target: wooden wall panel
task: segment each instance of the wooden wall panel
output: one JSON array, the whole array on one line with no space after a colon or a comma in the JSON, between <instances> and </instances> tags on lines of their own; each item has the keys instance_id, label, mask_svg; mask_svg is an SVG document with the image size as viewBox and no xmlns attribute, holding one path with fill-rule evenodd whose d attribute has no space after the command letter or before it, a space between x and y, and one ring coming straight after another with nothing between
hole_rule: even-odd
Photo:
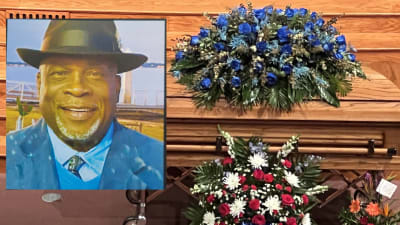
<instances>
[{"instance_id":1,"label":"wooden wall panel","mask_svg":"<svg viewBox=\"0 0 400 225\"><path fill-rule=\"evenodd\" d=\"M246 1L240 0L201 1L196 0L176 1L164 1L160 0L136 1L117 0L109 1L87 0L69 0L67 5L64 0L3 0L0 8L30 9L53 10L57 11L61 9L68 11L85 11L130 12L178 12L183 13L194 12L201 13L205 11L216 12L225 12L228 7L234 7ZM333 2L330 0L318 0L314 1L304 0L273 0L267 2L263 0L252 0L253 4L255 8L264 6L270 4L281 8L290 5L293 7L304 7L318 12L333 13L395 13L400 12L400 5L397 0L373 1L353 0L355 1L341 0L337 0Z\"/></svg>"},{"instance_id":2,"label":"wooden wall panel","mask_svg":"<svg viewBox=\"0 0 400 225\"><path fill-rule=\"evenodd\" d=\"M0 11L0 45L5 45L6 41L6 13L3 9L3 11Z\"/></svg>"},{"instance_id":3,"label":"wooden wall panel","mask_svg":"<svg viewBox=\"0 0 400 225\"><path fill-rule=\"evenodd\" d=\"M4 80L6 76L6 46L0 44L0 80Z\"/></svg>"}]
</instances>

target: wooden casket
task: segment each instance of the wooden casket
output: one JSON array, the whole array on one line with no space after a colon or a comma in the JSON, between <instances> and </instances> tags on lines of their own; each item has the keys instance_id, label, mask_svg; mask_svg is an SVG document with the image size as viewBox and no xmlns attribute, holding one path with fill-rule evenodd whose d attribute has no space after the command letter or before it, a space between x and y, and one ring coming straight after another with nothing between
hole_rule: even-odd
<instances>
[{"instance_id":1,"label":"wooden casket","mask_svg":"<svg viewBox=\"0 0 400 225\"><path fill-rule=\"evenodd\" d=\"M369 80L353 79L353 91L347 96L341 99L341 105L338 109L316 99L297 107L290 113L275 113L265 108L256 108L245 113L240 113L231 108L222 99L213 110L198 109L192 102L191 95L183 86L175 82L174 78L168 74L167 83L167 130L166 134L167 152L167 165L191 167L197 165L203 161L223 157L225 148L221 144L217 127L218 123L226 131L230 132L232 136L248 137L253 136L260 136L276 150L292 135L300 135L299 152L320 154L326 157L321 166L325 169L352 170L366 170L370 169L383 170L400 170L400 159L396 154L396 150L400 145L400 89L381 74L365 66L364 70Z\"/></svg>"}]
</instances>

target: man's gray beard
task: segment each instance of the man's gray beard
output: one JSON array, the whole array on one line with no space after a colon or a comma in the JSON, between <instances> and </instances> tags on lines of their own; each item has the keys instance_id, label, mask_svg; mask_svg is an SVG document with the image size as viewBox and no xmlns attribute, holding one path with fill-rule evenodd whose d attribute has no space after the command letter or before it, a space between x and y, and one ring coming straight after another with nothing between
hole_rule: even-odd
<instances>
[{"instance_id":1,"label":"man's gray beard","mask_svg":"<svg viewBox=\"0 0 400 225\"><path fill-rule=\"evenodd\" d=\"M66 137L71 140L83 141L87 139L92 135L93 135L100 125L100 119L97 119L95 122L86 133L78 134L73 134L68 131L67 128L64 127L59 116L57 114L56 116L56 123L58 128L62 134Z\"/></svg>"}]
</instances>

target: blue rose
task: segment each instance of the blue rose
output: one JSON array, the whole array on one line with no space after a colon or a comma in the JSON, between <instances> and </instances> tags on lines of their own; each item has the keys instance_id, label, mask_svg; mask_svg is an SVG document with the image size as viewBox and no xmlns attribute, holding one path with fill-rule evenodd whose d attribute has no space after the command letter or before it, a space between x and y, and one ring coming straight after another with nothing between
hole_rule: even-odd
<instances>
[{"instance_id":1,"label":"blue rose","mask_svg":"<svg viewBox=\"0 0 400 225\"><path fill-rule=\"evenodd\" d=\"M277 35L278 37L280 42L283 43L287 42L289 41L288 37L289 37L290 32L288 28L288 26L284 26L279 29L278 28Z\"/></svg>"},{"instance_id":2,"label":"blue rose","mask_svg":"<svg viewBox=\"0 0 400 225\"><path fill-rule=\"evenodd\" d=\"M268 6L266 9L268 14L272 14L273 12L273 7L272 6Z\"/></svg>"},{"instance_id":3,"label":"blue rose","mask_svg":"<svg viewBox=\"0 0 400 225\"><path fill-rule=\"evenodd\" d=\"M260 28L259 27L257 24L252 24L251 27L251 32L256 33L258 32Z\"/></svg>"},{"instance_id":4,"label":"blue rose","mask_svg":"<svg viewBox=\"0 0 400 225\"><path fill-rule=\"evenodd\" d=\"M317 18L317 13L316 12L312 12L310 16L312 20L316 20Z\"/></svg>"},{"instance_id":5,"label":"blue rose","mask_svg":"<svg viewBox=\"0 0 400 225\"><path fill-rule=\"evenodd\" d=\"M304 8L300 8L299 11L299 15L304 16L306 15L308 11L306 11L308 10Z\"/></svg>"},{"instance_id":6,"label":"blue rose","mask_svg":"<svg viewBox=\"0 0 400 225\"><path fill-rule=\"evenodd\" d=\"M336 41L339 45L346 44L345 36L343 35L339 35L341 36L336 37Z\"/></svg>"},{"instance_id":7,"label":"blue rose","mask_svg":"<svg viewBox=\"0 0 400 225\"><path fill-rule=\"evenodd\" d=\"M254 16L259 20L264 20L266 16L266 13L265 8L261 8L263 9L254 9L253 12Z\"/></svg>"},{"instance_id":8,"label":"blue rose","mask_svg":"<svg viewBox=\"0 0 400 225\"><path fill-rule=\"evenodd\" d=\"M217 25L219 28L226 27L228 24L227 16L223 14L221 15L219 15L217 19Z\"/></svg>"},{"instance_id":9,"label":"blue rose","mask_svg":"<svg viewBox=\"0 0 400 225\"><path fill-rule=\"evenodd\" d=\"M200 31L199 36L202 38L208 37L210 32L210 30L209 29L201 28L200 27Z\"/></svg>"},{"instance_id":10,"label":"blue rose","mask_svg":"<svg viewBox=\"0 0 400 225\"><path fill-rule=\"evenodd\" d=\"M322 27L325 21L321 18L320 18L316 21L316 25L320 27Z\"/></svg>"},{"instance_id":11,"label":"blue rose","mask_svg":"<svg viewBox=\"0 0 400 225\"><path fill-rule=\"evenodd\" d=\"M286 54L291 55L292 53L292 48L290 44L287 44L283 45L280 52L282 53L280 54Z\"/></svg>"},{"instance_id":12,"label":"blue rose","mask_svg":"<svg viewBox=\"0 0 400 225\"><path fill-rule=\"evenodd\" d=\"M290 75L292 71L292 67L290 65L286 64L284 65L283 65L282 69L286 75Z\"/></svg>"},{"instance_id":13,"label":"blue rose","mask_svg":"<svg viewBox=\"0 0 400 225\"><path fill-rule=\"evenodd\" d=\"M176 51L175 60L178 61L184 58L184 52L182 51L178 51L177 53Z\"/></svg>"},{"instance_id":14,"label":"blue rose","mask_svg":"<svg viewBox=\"0 0 400 225\"><path fill-rule=\"evenodd\" d=\"M238 9L238 12L240 16L245 16L247 12L247 10L244 6L240 6Z\"/></svg>"},{"instance_id":15,"label":"blue rose","mask_svg":"<svg viewBox=\"0 0 400 225\"><path fill-rule=\"evenodd\" d=\"M336 54L334 55L336 59L340 59L339 60L343 59L343 55L341 53L337 52L338 53L334 53Z\"/></svg>"},{"instance_id":16,"label":"blue rose","mask_svg":"<svg viewBox=\"0 0 400 225\"><path fill-rule=\"evenodd\" d=\"M267 43L264 41L260 42L257 42L256 44L257 52L262 53L264 53L266 51L267 47Z\"/></svg>"},{"instance_id":17,"label":"blue rose","mask_svg":"<svg viewBox=\"0 0 400 225\"><path fill-rule=\"evenodd\" d=\"M199 36L191 36L190 45L195 45L199 44L200 41Z\"/></svg>"},{"instance_id":18,"label":"blue rose","mask_svg":"<svg viewBox=\"0 0 400 225\"><path fill-rule=\"evenodd\" d=\"M339 44L338 51L339 52L345 52L347 48L347 45L345 44L341 44L340 46Z\"/></svg>"},{"instance_id":19,"label":"blue rose","mask_svg":"<svg viewBox=\"0 0 400 225\"><path fill-rule=\"evenodd\" d=\"M240 86L241 84L241 79L239 77L235 76L233 76L231 80L231 82L232 86L236 88Z\"/></svg>"},{"instance_id":20,"label":"blue rose","mask_svg":"<svg viewBox=\"0 0 400 225\"><path fill-rule=\"evenodd\" d=\"M251 28L250 24L246 23L241 23L238 27L239 33L242 34L249 34L251 32Z\"/></svg>"},{"instance_id":21,"label":"blue rose","mask_svg":"<svg viewBox=\"0 0 400 225\"><path fill-rule=\"evenodd\" d=\"M328 52L332 51L334 46L333 45L332 43L324 43L323 45L323 49Z\"/></svg>"},{"instance_id":22,"label":"blue rose","mask_svg":"<svg viewBox=\"0 0 400 225\"><path fill-rule=\"evenodd\" d=\"M336 34L337 32L336 28L334 26L330 25L328 28L328 31L333 34Z\"/></svg>"},{"instance_id":23,"label":"blue rose","mask_svg":"<svg viewBox=\"0 0 400 225\"><path fill-rule=\"evenodd\" d=\"M241 66L241 61L237 59L233 59L230 64L231 68L235 71L236 71L240 70Z\"/></svg>"},{"instance_id":24,"label":"blue rose","mask_svg":"<svg viewBox=\"0 0 400 225\"><path fill-rule=\"evenodd\" d=\"M293 17L295 13L293 9L289 8L286 8L285 13L286 17L291 18Z\"/></svg>"},{"instance_id":25,"label":"blue rose","mask_svg":"<svg viewBox=\"0 0 400 225\"><path fill-rule=\"evenodd\" d=\"M296 16L299 12L299 9L295 8L294 7L293 11Z\"/></svg>"},{"instance_id":26,"label":"blue rose","mask_svg":"<svg viewBox=\"0 0 400 225\"><path fill-rule=\"evenodd\" d=\"M224 50L225 48L224 44L220 42L218 42L214 44L214 47L218 52Z\"/></svg>"},{"instance_id":27,"label":"blue rose","mask_svg":"<svg viewBox=\"0 0 400 225\"><path fill-rule=\"evenodd\" d=\"M348 56L347 56L351 62L354 62L356 58L357 57L353 54L348 54Z\"/></svg>"},{"instance_id":28,"label":"blue rose","mask_svg":"<svg viewBox=\"0 0 400 225\"><path fill-rule=\"evenodd\" d=\"M200 83L201 88L204 89L209 89L211 85L211 80L208 78L203 78Z\"/></svg>"},{"instance_id":29,"label":"blue rose","mask_svg":"<svg viewBox=\"0 0 400 225\"><path fill-rule=\"evenodd\" d=\"M276 13L279 14L280 14L284 11L281 9L276 9Z\"/></svg>"},{"instance_id":30,"label":"blue rose","mask_svg":"<svg viewBox=\"0 0 400 225\"><path fill-rule=\"evenodd\" d=\"M262 72L264 66L263 65L261 62L256 62L255 67L255 71L259 73Z\"/></svg>"},{"instance_id":31,"label":"blue rose","mask_svg":"<svg viewBox=\"0 0 400 225\"><path fill-rule=\"evenodd\" d=\"M321 44L320 40L319 39L315 39L317 40L313 40L311 43L312 48L313 47L320 46Z\"/></svg>"},{"instance_id":32,"label":"blue rose","mask_svg":"<svg viewBox=\"0 0 400 225\"><path fill-rule=\"evenodd\" d=\"M305 25L304 27L305 31L310 32L314 29L314 24L310 21L308 21Z\"/></svg>"},{"instance_id":33,"label":"blue rose","mask_svg":"<svg viewBox=\"0 0 400 225\"><path fill-rule=\"evenodd\" d=\"M273 86L277 83L278 79L277 77L274 73L268 72L267 75L267 86L269 86L269 87Z\"/></svg>"},{"instance_id":34,"label":"blue rose","mask_svg":"<svg viewBox=\"0 0 400 225\"><path fill-rule=\"evenodd\" d=\"M316 37L315 35L308 35L307 38L310 43L312 41L317 38Z\"/></svg>"}]
</instances>

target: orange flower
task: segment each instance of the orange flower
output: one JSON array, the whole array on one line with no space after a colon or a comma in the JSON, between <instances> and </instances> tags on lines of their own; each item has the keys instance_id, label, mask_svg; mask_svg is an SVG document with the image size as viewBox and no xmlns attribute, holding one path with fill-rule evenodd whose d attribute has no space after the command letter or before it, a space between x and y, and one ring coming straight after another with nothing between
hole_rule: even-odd
<instances>
[{"instance_id":1,"label":"orange flower","mask_svg":"<svg viewBox=\"0 0 400 225\"><path fill-rule=\"evenodd\" d=\"M383 214L386 218L387 216L388 218L390 211L388 203L386 203L383 209Z\"/></svg>"},{"instance_id":2,"label":"orange flower","mask_svg":"<svg viewBox=\"0 0 400 225\"><path fill-rule=\"evenodd\" d=\"M352 213L358 213L360 210L360 201L358 200L352 200L351 203L350 207L349 205L350 211Z\"/></svg>"},{"instance_id":3,"label":"orange flower","mask_svg":"<svg viewBox=\"0 0 400 225\"><path fill-rule=\"evenodd\" d=\"M367 206L366 209L367 213L371 216L377 216L381 214L381 211L378 205L378 203L374 203L370 202Z\"/></svg>"}]
</instances>

